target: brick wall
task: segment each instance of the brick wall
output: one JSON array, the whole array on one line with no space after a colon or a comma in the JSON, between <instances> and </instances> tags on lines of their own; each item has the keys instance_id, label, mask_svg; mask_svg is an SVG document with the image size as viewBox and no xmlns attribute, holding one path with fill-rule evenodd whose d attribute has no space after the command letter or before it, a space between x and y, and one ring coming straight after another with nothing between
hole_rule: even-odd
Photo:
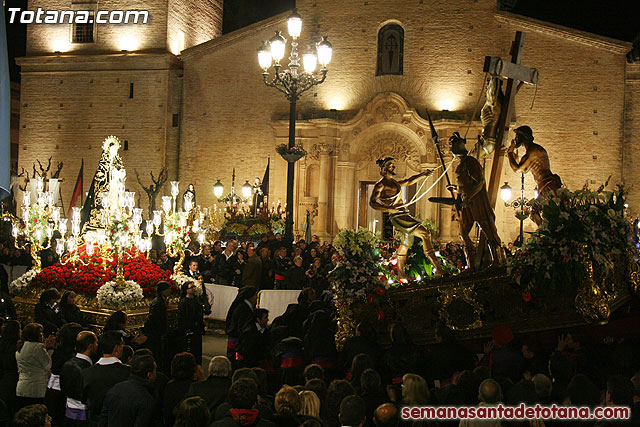
<instances>
[{"instance_id":1,"label":"brick wall","mask_svg":"<svg viewBox=\"0 0 640 427\"><path fill-rule=\"evenodd\" d=\"M54 163L61 160L64 164L61 176L64 180L62 188L65 207L68 205L82 157L85 163L85 192L87 190L101 154L102 141L111 134L128 141L128 150L121 149L120 153L128 173L127 188L141 195L141 207L147 207L146 197L136 180L134 170L138 169L145 184L149 185L148 172L152 170L157 173L163 165L169 165L170 177L177 174L175 163L178 129L169 129L173 111L180 113L175 93L180 71L174 69L177 63L171 55L159 55L154 57L130 57L112 58L110 65L121 70L91 69L82 57L63 64L66 71L50 70L40 62L26 58L21 59L22 73L21 120L19 166L29 170L36 160L44 161L51 155ZM134 94L130 98L132 82Z\"/></svg>"},{"instance_id":2,"label":"brick wall","mask_svg":"<svg viewBox=\"0 0 640 427\"><path fill-rule=\"evenodd\" d=\"M175 47L179 42L179 32L184 33L184 49L188 48L205 42L221 35L222 29L222 0L185 0L181 1L168 1L167 36L167 49L176 54Z\"/></svg>"},{"instance_id":3,"label":"brick wall","mask_svg":"<svg viewBox=\"0 0 640 427\"><path fill-rule=\"evenodd\" d=\"M148 24L96 24L94 35L96 43L71 43L72 25L68 24L36 24L28 25L27 32L27 56L50 54L57 50L64 52L85 53L91 54L101 52L128 50L165 50L167 35L167 0L154 0L150 1L136 0L124 2L113 0L102 0L94 6L102 10L110 11L117 10L147 10L149 14ZM45 10L69 10L74 8L71 1L51 0L29 1L29 10L35 10L39 7Z\"/></svg>"},{"instance_id":4,"label":"brick wall","mask_svg":"<svg viewBox=\"0 0 640 427\"><path fill-rule=\"evenodd\" d=\"M612 175L612 185L624 178L627 183L640 182L633 160L638 134L634 124L638 119L638 85L628 79L632 68L625 69L624 54L630 45L496 11L494 0L408 1L376 0L352 2L333 0L301 0L297 3L304 22L300 46L327 34L334 47L334 57L326 82L304 94L298 104L299 115L332 109L356 112L381 92L395 92L423 115L425 107L436 112L447 106L464 117L472 113L483 84L482 64L486 55L507 57L516 30L527 32L522 65L538 68L541 76L532 110L535 87L522 87L516 102L516 125L531 125L537 141L549 151L552 170L560 175L567 186L576 190L587 182L595 188ZM271 38L275 29L286 31L286 13L183 51L184 76L181 81L179 68L147 71L138 63L135 70L91 72L77 75L64 73L26 74L22 112L26 128L21 129L21 166L52 155L70 160L63 173L75 178L80 156L84 156L91 174L98 158L97 145L110 132L136 143L129 150L143 150L123 154L127 169L154 169L165 163L183 183L194 182L198 191L198 202L206 206L213 202L212 186L219 177L229 192L232 169L236 167L236 186L263 174L267 157L271 157L271 200L285 199L286 164L275 152L276 139L273 122L287 117L289 105L284 95L263 85L255 54L261 40ZM212 37L220 33L219 2L203 11L195 1L170 4L164 27L150 26L144 38L146 44L171 48L173 30L184 31L186 47L202 42L195 35ZM376 76L377 30L390 21L401 25L405 32L403 76ZM47 51L43 27L30 26L29 55ZM499 228L506 231L505 240L515 237L518 222L502 207L497 211ZM505 164L502 181L507 181L517 189L519 180ZM128 101L128 82L136 80L136 97ZM172 116L180 113L180 127L172 128ZM534 183L529 175L525 181L531 196ZM62 63L51 60L49 68Z\"/></svg>"},{"instance_id":5,"label":"brick wall","mask_svg":"<svg viewBox=\"0 0 640 427\"><path fill-rule=\"evenodd\" d=\"M569 188L580 188L587 182L595 188L612 175L612 185L622 179L622 143L625 67L625 44L495 11L495 1L396 2L392 1L355 2L303 0L297 3L303 19L302 44L327 34L334 47L334 56L326 82L303 95L298 104L298 113L326 110L359 110L379 93L387 91L398 93L414 108L423 113L425 108L438 112L448 101L454 110L468 116L472 112L483 84L482 64L486 55L507 57L516 30L527 31L522 65L538 68L541 74L539 87L524 86L516 100L516 124L532 126L536 138L549 152L552 170L560 175ZM272 20L242 31L242 35L226 42L220 39L192 50L185 59L184 118L181 142L181 176L196 176L208 186L220 177L227 186L234 165L243 181L260 170L275 143L270 124L272 119L286 116L287 104L283 95L261 84L255 51L261 40L270 38L274 29L286 30L286 14L281 19ZM387 22L398 22L405 29L404 76L375 76L377 32ZM277 159L272 164L272 191L276 198L285 199L285 163ZM498 221L501 229L517 230L517 222L510 212L498 212ZM514 188L519 187L519 178L505 165L502 181L509 181ZM529 175L526 180L529 196L533 195L534 181Z\"/></svg>"},{"instance_id":6,"label":"brick wall","mask_svg":"<svg viewBox=\"0 0 640 427\"><path fill-rule=\"evenodd\" d=\"M625 119L624 136L624 144L625 148L623 160L624 180L627 186L629 202L632 212L637 215L640 210L640 173L637 172L640 167L638 160L640 157L640 64L627 64L625 91L625 104L624 115Z\"/></svg>"}]
</instances>

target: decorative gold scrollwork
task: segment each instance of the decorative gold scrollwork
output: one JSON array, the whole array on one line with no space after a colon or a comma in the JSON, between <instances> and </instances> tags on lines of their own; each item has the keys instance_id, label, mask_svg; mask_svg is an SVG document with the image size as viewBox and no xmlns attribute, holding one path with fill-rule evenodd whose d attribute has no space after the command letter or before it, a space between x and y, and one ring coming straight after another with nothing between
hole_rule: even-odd
<instances>
[{"instance_id":1,"label":"decorative gold scrollwork","mask_svg":"<svg viewBox=\"0 0 640 427\"><path fill-rule=\"evenodd\" d=\"M615 290L609 291L606 285L607 277L602 278L599 284L596 280L593 268L593 264L588 254L588 248L585 243L582 247L582 255L586 273L586 281L576 296L575 301L575 307L579 314L589 323L603 324L607 323L611 314L610 304L616 296Z\"/></svg>"},{"instance_id":2,"label":"decorative gold scrollwork","mask_svg":"<svg viewBox=\"0 0 640 427\"><path fill-rule=\"evenodd\" d=\"M633 292L640 296L640 260L638 260L638 255L633 253L634 252L629 251L627 255L628 259L627 272L627 278Z\"/></svg>"},{"instance_id":3,"label":"decorative gold scrollwork","mask_svg":"<svg viewBox=\"0 0 640 427\"><path fill-rule=\"evenodd\" d=\"M484 311L482 305L476 300L477 296L473 285L469 286L465 286L458 284L453 284L438 296L438 302L440 306L439 311L440 317L450 329L461 331L471 330L480 328L483 324L481 317Z\"/></svg>"},{"instance_id":4,"label":"decorative gold scrollwork","mask_svg":"<svg viewBox=\"0 0 640 427\"><path fill-rule=\"evenodd\" d=\"M344 346L344 345L347 340L355 335L356 324L353 318L353 313L348 304L344 299L336 297L334 301L338 313L337 326L337 330L335 336L336 349L341 352ZM338 290L334 284L334 291Z\"/></svg>"}]
</instances>

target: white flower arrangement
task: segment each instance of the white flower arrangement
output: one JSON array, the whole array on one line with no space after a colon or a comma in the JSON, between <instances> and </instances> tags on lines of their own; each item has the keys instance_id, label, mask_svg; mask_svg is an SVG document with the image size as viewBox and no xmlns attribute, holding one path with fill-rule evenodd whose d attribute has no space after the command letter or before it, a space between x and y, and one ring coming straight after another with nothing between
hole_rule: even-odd
<instances>
[{"instance_id":1,"label":"white flower arrangement","mask_svg":"<svg viewBox=\"0 0 640 427\"><path fill-rule=\"evenodd\" d=\"M10 283L10 287L9 287L11 295L16 295L22 293L31 283L32 279L42 270L31 269Z\"/></svg>"},{"instance_id":2,"label":"white flower arrangement","mask_svg":"<svg viewBox=\"0 0 640 427\"><path fill-rule=\"evenodd\" d=\"M144 298L142 289L139 284L128 279L125 283L124 289L118 291L116 281L111 281L107 282L99 288L96 294L96 299L101 306L112 308L120 309L124 307L129 306L141 301Z\"/></svg>"},{"instance_id":3,"label":"white flower arrangement","mask_svg":"<svg viewBox=\"0 0 640 427\"><path fill-rule=\"evenodd\" d=\"M345 256L350 255L362 255L364 251L370 250L379 246L379 240L375 234L365 228L359 228L358 230L346 229L341 229L334 239L333 244L341 255Z\"/></svg>"},{"instance_id":4,"label":"white flower arrangement","mask_svg":"<svg viewBox=\"0 0 640 427\"><path fill-rule=\"evenodd\" d=\"M171 278L175 283L179 290L181 290L183 284L190 282L193 282L196 286L196 295L201 297L202 293L202 287L198 285L197 280L194 279L182 273L177 275L172 275Z\"/></svg>"}]
</instances>

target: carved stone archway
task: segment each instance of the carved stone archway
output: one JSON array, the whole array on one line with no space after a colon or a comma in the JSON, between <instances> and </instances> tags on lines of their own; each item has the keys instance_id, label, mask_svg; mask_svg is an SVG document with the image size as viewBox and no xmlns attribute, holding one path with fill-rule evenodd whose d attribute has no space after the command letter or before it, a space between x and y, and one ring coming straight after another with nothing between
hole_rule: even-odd
<instances>
[{"instance_id":1,"label":"carved stone archway","mask_svg":"<svg viewBox=\"0 0 640 427\"><path fill-rule=\"evenodd\" d=\"M309 154L302 160L296 163L296 184L295 199L297 210L295 217L295 230L300 233L306 210L311 206L318 215L313 222L313 233L328 239L335 235L340 228L354 228L358 226L359 192L361 183L374 182L379 179L379 170L375 163L376 158L388 156L396 158L398 176L402 177L436 167L439 163L429 129L429 123L407 104L403 97L395 93L387 92L378 95L354 115L344 111L342 118L319 118L297 121L296 144L302 144ZM433 205L424 197L416 206L420 218L435 220L441 230L441 237L445 240L452 239L450 207ZM434 123L438 131L441 141L446 141L453 131L462 129L462 121L446 119L436 117ZM273 123L276 136L276 144L285 143L288 135L288 123L284 120ZM429 195L440 196L446 195L443 179ZM473 131L479 131L480 123L473 122ZM451 157L447 147L443 144L446 159ZM429 185L436 178L429 178Z\"/></svg>"}]
</instances>

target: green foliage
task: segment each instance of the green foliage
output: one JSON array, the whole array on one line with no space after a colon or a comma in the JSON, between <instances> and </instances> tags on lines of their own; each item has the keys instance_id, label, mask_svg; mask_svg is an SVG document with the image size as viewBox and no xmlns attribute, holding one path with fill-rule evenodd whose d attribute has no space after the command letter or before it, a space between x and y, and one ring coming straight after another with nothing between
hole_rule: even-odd
<instances>
[{"instance_id":1,"label":"green foliage","mask_svg":"<svg viewBox=\"0 0 640 427\"><path fill-rule=\"evenodd\" d=\"M632 224L625 216L625 201L623 189L619 188L612 192L597 192L586 190L572 192L566 189L560 189L555 193L540 198L539 205L542 210L543 220L541 226L509 262L514 279L519 283L525 292L541 292L549 290L564 292L574 292L585 276L584 256L593 262L594 272L601 276L613 274L615 258L623 255L629 250L636 250L633 241Z\"/></svg>"}]
</instances>

